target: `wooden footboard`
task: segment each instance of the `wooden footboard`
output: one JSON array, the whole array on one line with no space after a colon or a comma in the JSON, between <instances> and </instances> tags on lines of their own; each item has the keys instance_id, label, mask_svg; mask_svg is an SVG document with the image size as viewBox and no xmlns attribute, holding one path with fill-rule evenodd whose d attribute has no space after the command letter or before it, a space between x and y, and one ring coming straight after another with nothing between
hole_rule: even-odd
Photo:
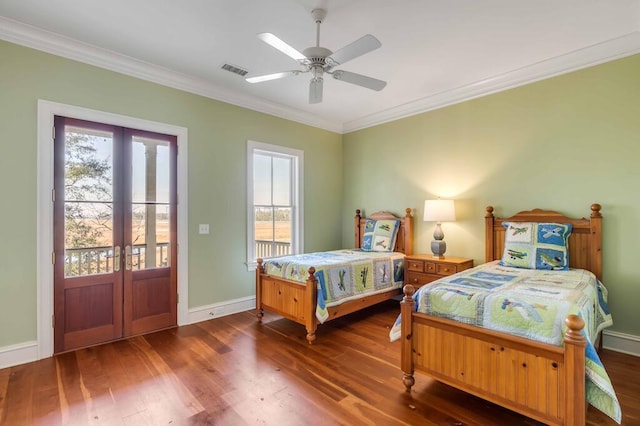
<instances>
[{"instance_id":1,"label":"wooden footboard","mask_svg":"<svg viewBox=\"0 0 640 426\"><path fill-rule=\"evenodd\" d=\"M559 425L584 425L586 413L585 390L585 340L580 331L584 326L583 319L571 314L565 321L569 328L564 340L564 347L549 345L440 318L414 312L413 287L407 284L404 291L405 296L401 304L402 320L402 335L401 366L403 373L403 382L409 392L415 381L414 371L421 371L442 382L548 424Z\"/></svg>"},{"instance_id":2,"label":"wooden footboard","mask_svg":"<svg viewBox=\"0 0 640 426\"><path fill-rule=\"evenodd\" d=\"M256 273L256 301L257 317L261 321L265 309L306 326L307 335L306 337L310 344L314 341L318 322L315 316L315 311L317 296L317 279L315 275L315 268L311 267L309 271L309 277L305 284L267 275L264 269L263 261L259 258Z\"/></svg>"}]
</instances>

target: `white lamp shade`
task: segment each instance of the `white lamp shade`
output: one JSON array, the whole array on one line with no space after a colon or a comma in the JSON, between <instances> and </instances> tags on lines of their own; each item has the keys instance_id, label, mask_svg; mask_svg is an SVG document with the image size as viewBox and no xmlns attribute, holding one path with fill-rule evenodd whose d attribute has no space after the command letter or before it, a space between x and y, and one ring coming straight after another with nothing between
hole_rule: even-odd
<instances>
[{"instance_id":1,"label":"white lamp shade","mask_svg":"<svg viewBox=\"0 0 640 426\"><path fill-rule=\"evenodd\" d=\"M436 200L425 200L424 209L424 221L441 222L455 221L455 208L453 200L446 200L438 199Z\"/></svg>"}]
</instances>

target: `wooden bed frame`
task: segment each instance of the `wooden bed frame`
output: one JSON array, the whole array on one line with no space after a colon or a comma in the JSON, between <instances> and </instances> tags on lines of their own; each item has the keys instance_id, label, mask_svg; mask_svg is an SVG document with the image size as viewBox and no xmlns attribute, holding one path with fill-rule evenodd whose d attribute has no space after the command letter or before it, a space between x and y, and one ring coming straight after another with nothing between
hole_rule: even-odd
<instances>
[{"instance_id":1,"label":"wooden bed frame","mask_svg":"<svg viewBox=\"0 0 640 426\"><path fill-rule=\"evenodd\" d=\"M317 280L314 267L309 268L309 276L305 284L266 274L262 259L258 259L256 273L256 307L258 320L262 319L264 309L275 313L305 326L307 333L306 337L310 345L316 338L315 334L319 322L315 315L317 299ZM401 294L403 289L397 288L387 292L369 295L359 299L346 302L328 309L329 316L328 321L348 314L392 298ZM388 212L377 212L367 218L377 220L392 219L400 219L400 225L394 251L412 255L413 239L411 209L407 207L404 218L399 218ZM354 240L356 249L361 247L366 218L361 218L361 210L357 210L354 219Z\"/></svg>"},{"instance_id":2,"label":"wooden bed frame","mask_svg":"<svg viewBox=\"0 0 640 426\"><path fill-rule=\"evenodd\" d=\"M401 303L402 322L401 363L404 384L408 393L415 382L414 369L423 372L442 382L545 423L556 425L584 425L586 416L585 385L585 340L580 331L584 326L583 319L570 314L564 322L568 327L563 347L546 344L445 319L414 312L413 287L407 284L404 290L405 297ZM591 270L601 281L602 277L602 220L600 204L592 204L590 219L570 219L556 212L537 209L521 212L509 218L495 218L492 206L487 207L485 216L486 232L486 262L501 259L504 247L504 221L571 223L574 227L569 241L570 267Z\"/></svg>"}]
</instances>

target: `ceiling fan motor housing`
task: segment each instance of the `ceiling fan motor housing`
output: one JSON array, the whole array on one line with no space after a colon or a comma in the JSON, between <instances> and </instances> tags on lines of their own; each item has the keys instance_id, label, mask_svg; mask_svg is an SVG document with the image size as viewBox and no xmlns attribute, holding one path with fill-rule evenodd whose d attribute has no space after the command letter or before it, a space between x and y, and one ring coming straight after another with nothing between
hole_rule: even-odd
<instances>
[{"instance_id":1,"label":"ceiling fan motor housing","mask_svg":"<svg viewBox=\"0 0 640 426\"><path fill-rule=\"evenodd\" d=\"M322 47L317 46L304 49L302 53L306 58L300 61L303 65L310 66L314 66L319 65L325 68L329 65L324 60L333 53L331 50Z\"/></svg>"}]
</instances>

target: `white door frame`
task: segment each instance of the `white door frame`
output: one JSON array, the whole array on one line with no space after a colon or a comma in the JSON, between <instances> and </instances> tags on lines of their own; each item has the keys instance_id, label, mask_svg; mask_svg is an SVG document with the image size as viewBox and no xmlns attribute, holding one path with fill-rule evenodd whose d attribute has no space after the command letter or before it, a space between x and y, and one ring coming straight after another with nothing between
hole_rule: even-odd
<instances>
[{"instance_id":1,"label":"white door frame","mask_svg":"<svg viewBox=\"0 0 640 426\"><path fill-rule=\"evenodd\" d=\"M177 287L179 295L177 317L178 325L188 324L188 260L187 251L188 243L187 196L187 146L188 132L187 128L69 105L42 100L38 100L37 135L37 303L37 358L42 359L53 355L53 266L52 262L53 244L53 203L52 199L54 171L53 162L53 136L54 116L57 115L125 127L177 136L178 151L177 168L177 186L178 200L177 213L178 231L177 235L178 255Z\"/></svg>"}]
</instances>

